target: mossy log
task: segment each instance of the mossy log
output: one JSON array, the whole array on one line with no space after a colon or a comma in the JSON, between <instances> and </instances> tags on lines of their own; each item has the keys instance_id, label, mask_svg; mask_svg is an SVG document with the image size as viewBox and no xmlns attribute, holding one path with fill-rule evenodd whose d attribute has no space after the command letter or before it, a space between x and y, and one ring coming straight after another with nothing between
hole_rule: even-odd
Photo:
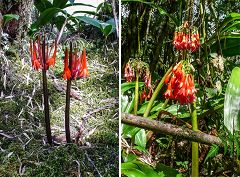
<instances>
[{"instance_id":1,"label":"mossy log","mask_svg":"<svg viewBox=\"0 0 240 177\"><path fill-rule=\"evenodd\" d=\"M142 128L156 132L170 135L175 136L179 138L188 140L205 144L209 144L209 145L213 144L217 144L218 145L223 146L223 144L220 138L201 132L196 132L190 129L178 126L160 121L158 121L133 115L131 114L122 113L121 116L122 123Z\"/></svg>"}]
</instances>

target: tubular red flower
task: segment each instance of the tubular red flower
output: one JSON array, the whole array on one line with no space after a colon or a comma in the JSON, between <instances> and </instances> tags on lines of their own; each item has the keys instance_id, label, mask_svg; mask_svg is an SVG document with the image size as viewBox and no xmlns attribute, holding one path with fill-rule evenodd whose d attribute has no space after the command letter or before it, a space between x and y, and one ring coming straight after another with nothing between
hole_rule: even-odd
<instances>
[{"instance_id":1,"label":"tubular red flower","mask_svg":"<svg viewBox=\"0 0 240 177\"><path fill-rule=\"evenodd\" d=\"M82 52L81 58L82 68L80 69L82 69L79 75L80 78L85 78L90 76L88 71L87 64L86 53L86 49L84 48Z\"/></svg>"},{"instance_id":2,"label":"tubular red flower","mask_svg":"<svg viewBox=\"0 0 240 177\"><path fill-rule=\"evenodd\" d=\"M47 68L51 66L55 66L56 57L57 47L57 43L55 40L54 45L54 51L52 57L49 58L49 60L47 55L47 61L46 62ZM53 47L52 47L50 51L51 52Z\"/></svg>"},{"instance_id":3,"label":"tubular red flower","mask_svg":"<svg viewBox=\"0 0 240 177\"><path fill-rule=\"evenodd\" d=\"M71 72L68 65L68 58L69 60L68 54L68 50L66 47L64 54L65 52L64 62L64 66L63 77L65 81L67 79L68 81L71 77Z\"/></svg>"}]
</instances>

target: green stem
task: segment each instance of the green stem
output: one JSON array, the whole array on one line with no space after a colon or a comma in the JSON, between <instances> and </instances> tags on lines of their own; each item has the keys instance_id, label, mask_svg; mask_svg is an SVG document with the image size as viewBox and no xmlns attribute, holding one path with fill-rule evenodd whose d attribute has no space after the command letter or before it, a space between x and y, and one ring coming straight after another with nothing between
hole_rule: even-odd
<instances>
[{"instance_id":1,"label":"green stem","mask_svg":"<svg viewBox=\"0 0 240 177\"><path fill-rule=\"evenodd\" d=\"M134 115L137 115L138 105L139 91L139 75L137 70L136 75L135 91L134 104Z\"/></svg>"},{"instance_id":2,"label":"green stem","mask_svg":"<svg viewBox=\"0 0 240 177\"><path fill-rule=\"evenodd\" d=\"M70 128L70 100L71 84L71 79L72 79L71 77L68 81L67 79L67 86L66 95L66 99L65 116L65 125L66 141L67 143L71 143ZM72 42L70 42L69 60L69 68L71 72L72 70Z\"/></svg>"},{"instance_id":3,"label":"green stem","mask_svg":"<svg viewBox=\"0 0 240 177\"><path fill-rule=\"evenodd\" d=\"M52 138L51 131L50 120L49 105L48 88L47 83L46 68L47 70L46 66L46 62L45 47L45 36L43 35L42 51L43 63L42 75L43 85L44 104L45 123L46 130L47 140L50 145L52 145Z\"/></svg>"},{"instance_id":4,"label":"green stem","mask_svg":"<svg viewBox=\"0 0 240 177\"><path fill-rule=\"evenodd\" d=\"M164 83L164 81L166 77L172 70L172 65L165 74L162 79L158 85L151 98L144 113L143 117L148 117L149 114L154 102L158 95Z\"/></svg>"},{"instance_id":5,"label":"green stem","mask_svg":"<svg viewBox=\"0 0 240 177\"><path fill-rule=\"evenodd\" d=\"M199 158L198 143L196 142L192 142L192 177L198 177L199 175L199 160L198 156ZM191 103L191 111L192 123L192 127L193 131L198 131L198 125L197 116L196 103L195 101L192 105Z\"/></svg>"}]
</instances>

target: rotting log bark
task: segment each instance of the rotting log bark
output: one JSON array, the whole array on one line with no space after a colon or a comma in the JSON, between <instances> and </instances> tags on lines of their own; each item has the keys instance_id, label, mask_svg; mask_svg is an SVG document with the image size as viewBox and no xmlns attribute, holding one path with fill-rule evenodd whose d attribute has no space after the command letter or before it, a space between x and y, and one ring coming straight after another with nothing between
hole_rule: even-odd
<instances>
[{"instance_id":1,"label":"rotting log bark","mask_svg":"<svg viewBox=\"0 0 240 177\"><path fill-rule=\"evenodd\" d=\"M190 129L182 127L181 127L160 121L153 120L130 114L122 113L121 116L122 123L135 126L156 132L157 132L170 135L175 136L179 138L186 139L192 141L210 145L212 144L216 144L222 146L223 146L223 144L220 138L201 132L195 132Z\"/></svg>"}]
</instances>

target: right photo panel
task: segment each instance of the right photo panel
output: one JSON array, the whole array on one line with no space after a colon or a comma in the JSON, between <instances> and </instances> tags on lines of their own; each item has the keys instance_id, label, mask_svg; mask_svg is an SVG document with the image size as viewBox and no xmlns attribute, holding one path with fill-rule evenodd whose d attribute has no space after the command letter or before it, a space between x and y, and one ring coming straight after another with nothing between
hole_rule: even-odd
<instances>
[{"instance_id":1,"label":"right photo panel","mask_svg":"<svg viewBox=\"0 0 240 177\"><path fill-rule=\"evenodd\" d=\"M121 105L121 128L121 176L126 177L177 177L222 176L231 177L240 175L240 163L239 159L240 151L240 80L240 67L240 1L182 0L121 0Z\"/></svg>"}]
</instances>

